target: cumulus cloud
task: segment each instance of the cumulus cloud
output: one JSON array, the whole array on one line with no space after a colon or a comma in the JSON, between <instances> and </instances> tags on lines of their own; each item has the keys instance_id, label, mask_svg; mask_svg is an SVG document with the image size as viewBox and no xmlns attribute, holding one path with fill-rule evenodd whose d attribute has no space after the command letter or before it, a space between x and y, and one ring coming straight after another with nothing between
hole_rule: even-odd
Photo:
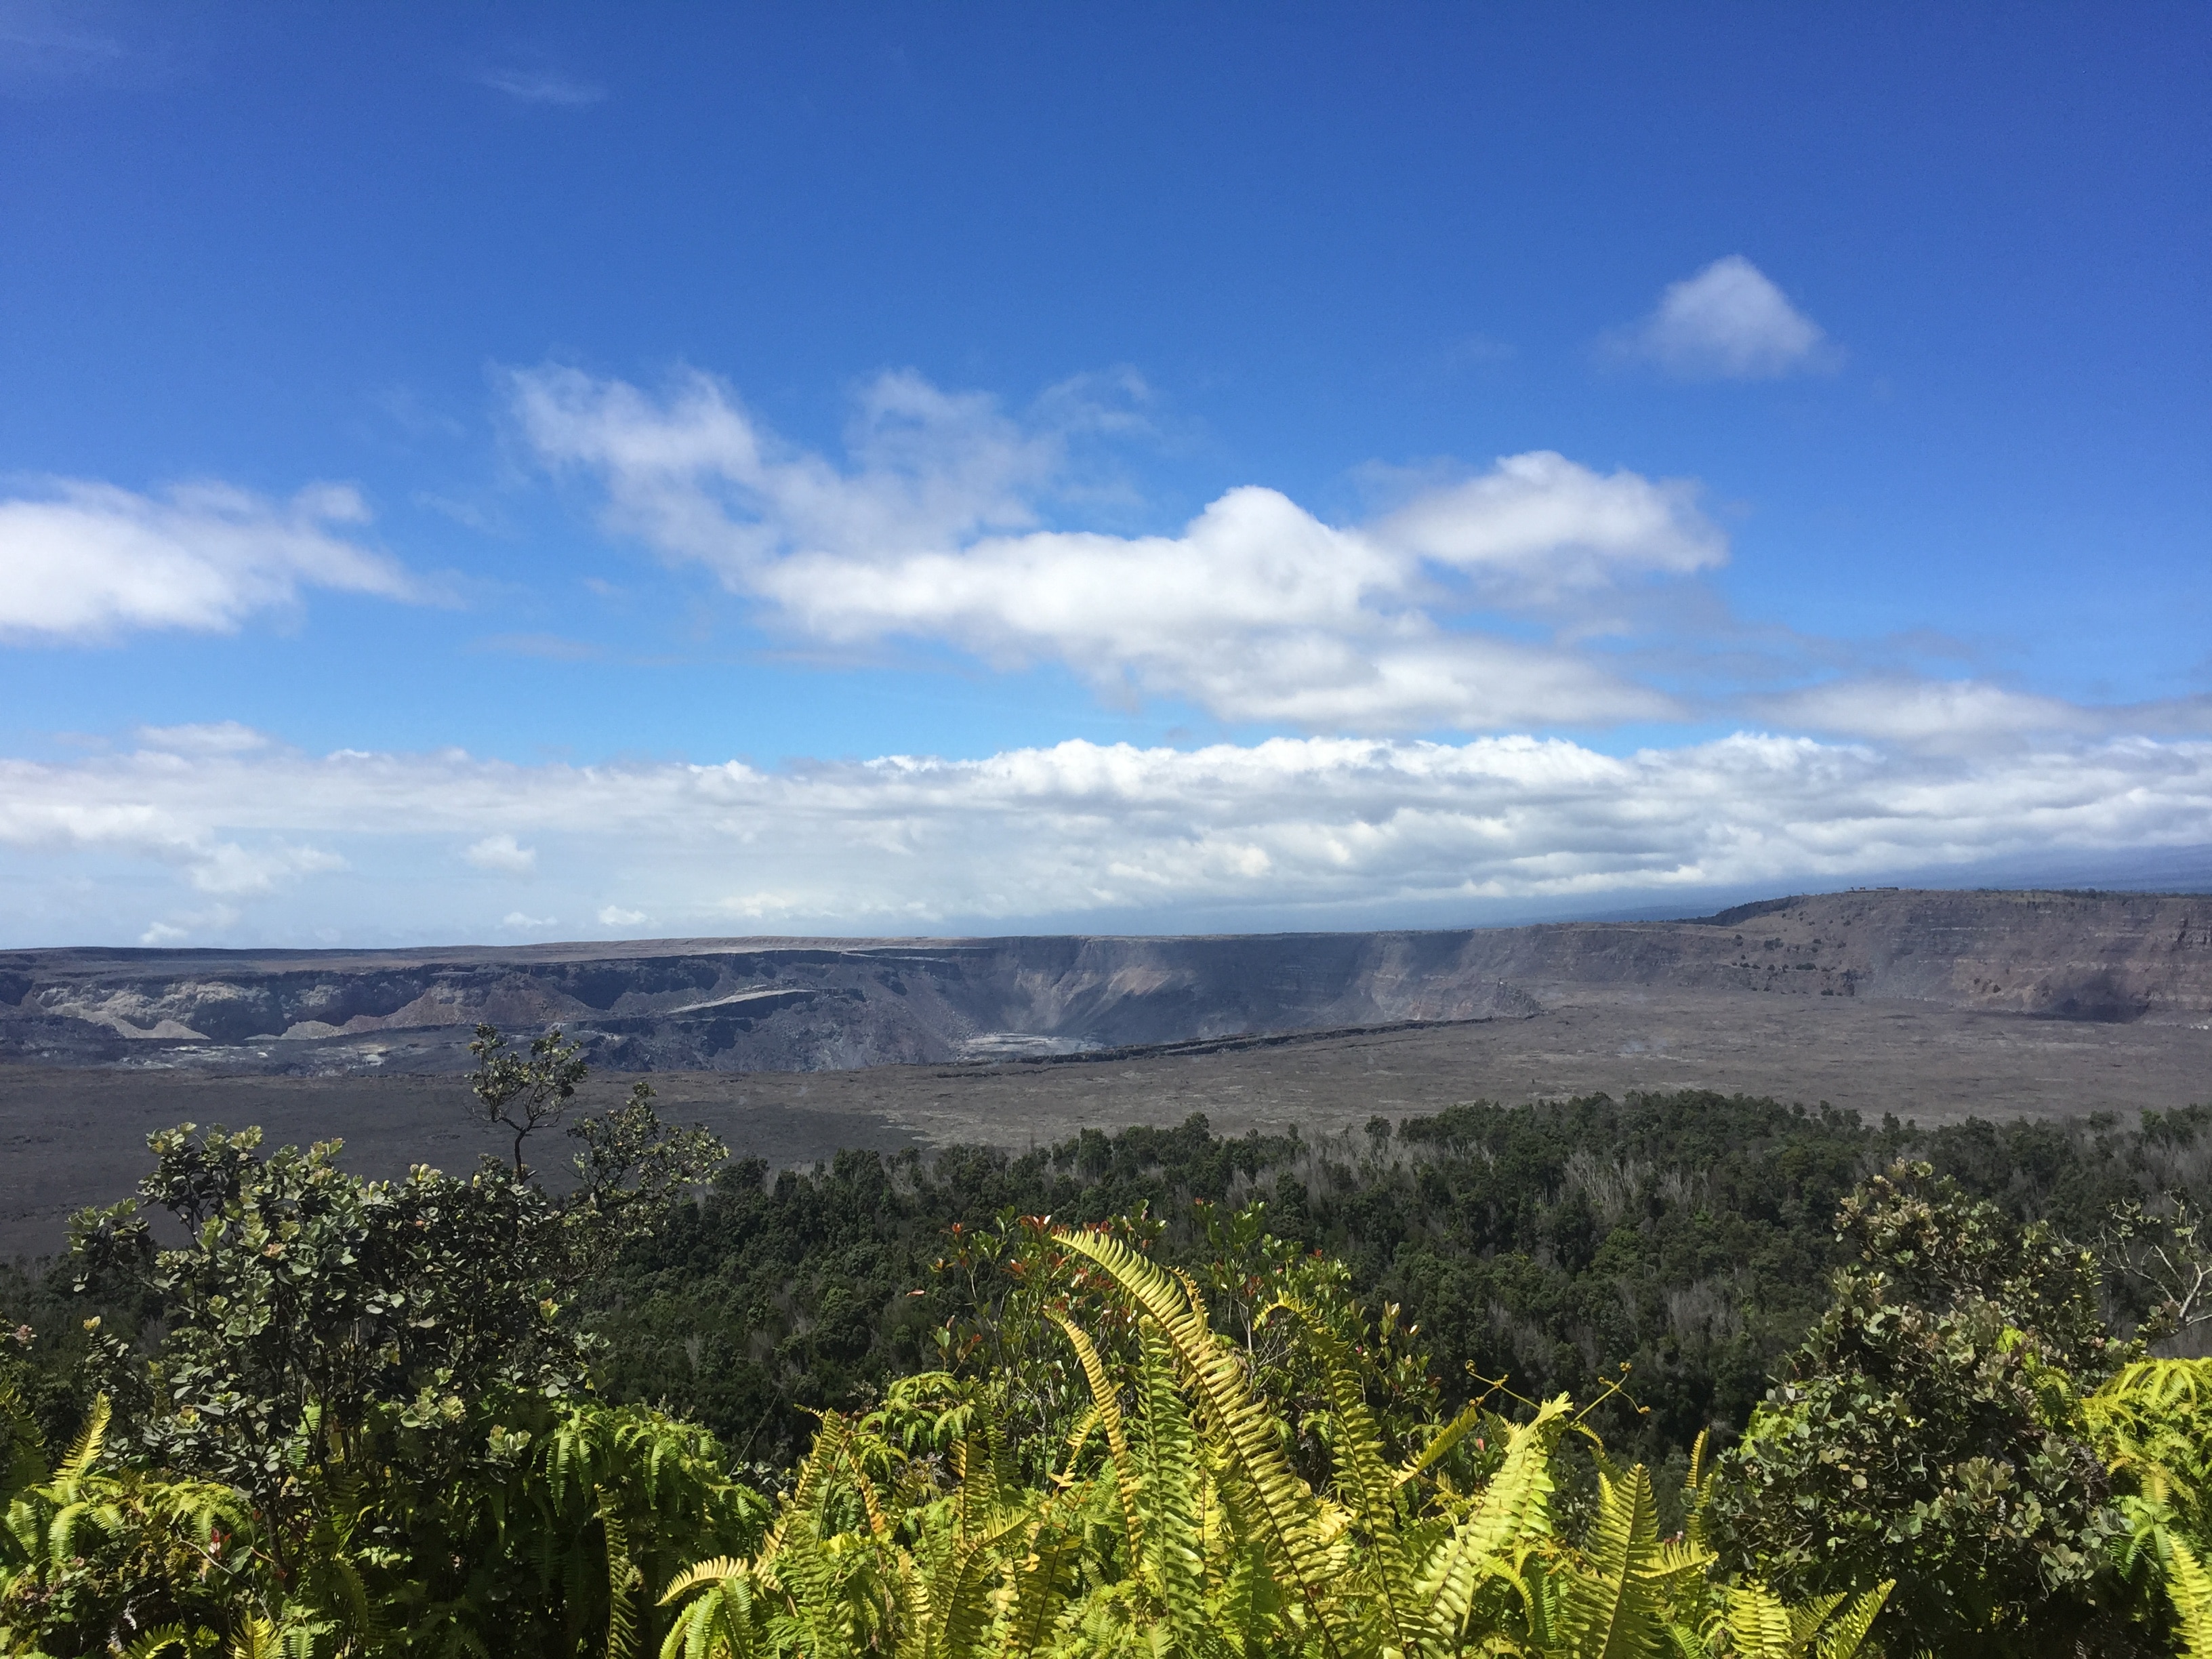
<instances>
[{"instance_id":1,"label":"cumulus cloud","mask_svg":"<svg viewBox=\"0 0 2212 1659\"><path fill-rule=\"evenodd\" d=\"M94 641L145 628L233 632L251 612L294 605L303 587L319 587L403 599L420 598L418 585L398 563L346 538L370 518L359 493L343 485L316 485L282 503L222 483L189 483L153 497L96 482L61 479L37 495L0 500L0 640Z\"/></svg>"},{"instance_id":2,"label":"cumulus cloud","mask_svg":"<svg viewBox=\"0 0 2212 1659\"><path fill-rule=\"evenodd\" d=\"M1369 732L1662 718L1680 711L1672 698L1556 640L1447 624L1439 615L1473 607L1546 616L1593 593L1709 570L1726 559L1726 538L1699 511L1692 483L1595 471L1549 451L1504 458L1484 474L1424 489L1371 524L1334 526L1271 489L1232 488L1174 535L1127 536L1046 527L1041 507L1064 460L1060 434L1015 423L988 399L945 393L910 374L884 376L860 397L844 466L782 442L712 378L690 374L659 399L628 385L552 368L512 375L513 405L527 438L550 464L586 468L605 483L608 525L677 560L698 562L799 633L841 644L899 637L949 644L995 665L1061 662L1116 700L1145 695L1186 699L1224 718Z\"/></svg>"},{"instance_id":3,"label":"cumulus cloud","mask_svg":"<svg viewBox=\"0 0 2212 1659\"><path fill-rule=\"evenodd\" d=\"M1631 472L1598 475L1553 452L1534 452L1503 459L1486 475L1425 491L1370 529L1379 543L1486 579L1502 598L1523 599L1610 585L1630 574L1687 575L1720 565L1727 557L1726 538L1698 511L1696 486L1684 480L1654 482Z\"/></svg>"},{"instance_id":4,"label":"cumulus cloud","mask_svg":"<svg viewBox=\"0 0 2212 1659\"><path fill-rule=\"evenodd\" d=\"M928 932L957 923L1010 927L1082 918L1253 916L1330 923L1412 910L1446 922L1498 900L1548 903L1865 881L1901 871L1972 870L2007 859L2121 855L2203 846L2212 816L2212 741L2060 738L1973 756L1741 732L1714 741L1610 756L1560 738L1486 738L1459 744L1312 737L1180 750L1072 742L963 761L901 757L769 773L742 765L517 766L450 753L302 755L277 746L182 756L146 750L63 764L0 761L0 872L22 885L27 862L107 872L184 868L187 886L242 848L297 882L334 846L380 897L348 930L381 938L547 928L580 903L611 928L645 912L671 931ZM495 836L497 823L564 839L590 886L619 886L624 908L541 875L551 915L473 913L467 891L437 875L455 836ZM90 902L136 907L107 924L81 905L62 926L131 938L161 905L112 875ZM252 913L324 917L336 900L307 885Z\"/></svg>"},{"instance_id":5,"label":"cumulus cloud","mask_svg":"<svg viewBox=\"0 0 2212 1659\"><path fill-rule=\"evenodd\" d=\"M536 866L536 849L520 846L513 833L502 832L482 838L467 848L463 855L469 863L480 869L510 874L529 874Z\"/></svg>"},{"instance_id":6,"label":"cumulus cloud","mask_svg":"<svg viewBox=\"0 0 2212 1659\"><path fill-rule=\"evenodd\" d=\"M1604 345L1614 355L1646 361L1685 379L1767 379L1834 367L1838 356L1822 329L1793 305L1778 287L1742 255L1729 255L1665 289L1654 312L1634 327L1609 337Z\"/></svg>"},{"instance_id":7,"label":"cumulus cloud","mask_svg":"<svg viewBox=\"0 0 2212 1659\"><path fill-rule=\"evenodd\" d=\"M625 908L611 904L602 907L597 913L597 918L601 926L610 927L634 927L647 921L649 918L645 912Z\"/></svg>"},{"instance_id":8,"label":"cumulus cloud","mask_svg":"<svg viewBox=\"0 0 2212 1659\"><path fill-rule=\"evenodd\" d=\"M519 910L507 914L500 925L507 930L523 932L536 932L547 930L557 926L557 917L534 918Z\"/></svg>"}]
</instances>

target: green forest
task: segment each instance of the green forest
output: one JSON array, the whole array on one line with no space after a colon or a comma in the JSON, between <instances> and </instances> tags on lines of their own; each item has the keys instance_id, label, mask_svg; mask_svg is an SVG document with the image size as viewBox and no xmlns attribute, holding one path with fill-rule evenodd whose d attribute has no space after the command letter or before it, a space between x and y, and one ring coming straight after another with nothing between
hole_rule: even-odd
<instances>
[{"instance_id":1,"label":"green forest","mask_svg":"<svg viewBox=\"0 0 2212 1659\"><path fill-rule=\"evenodd\" d=\"M581 1056L556 1030L519 1048L484 1027L471 1096L493 1152L472 1172L361 1180L335 1144L267 1149L257 1131L185 1126L154 1136L137 1195L74 1218L65 1254L0 1273L0 1654L1011 1659L1017 1655L1435 1659L1441 1656L2212 1655L2212 1106L2162 1114L1943 1127L1701 1092L1461 1106L1333 1138L1213 1134L1206 1121L1082 1135L1036 1152L844 1152L814 1170L775 1170L659 1117L647 1083L612 1111L580 1113Z\"/></svg>"}]
</instances>

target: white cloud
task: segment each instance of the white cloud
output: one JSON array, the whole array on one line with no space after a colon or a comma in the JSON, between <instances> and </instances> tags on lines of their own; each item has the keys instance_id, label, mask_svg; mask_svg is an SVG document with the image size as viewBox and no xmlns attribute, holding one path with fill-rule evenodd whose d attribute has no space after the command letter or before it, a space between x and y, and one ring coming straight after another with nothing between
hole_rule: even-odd
<instances>
[{"instance_id":1,"label":"white cloud","mask_svg":"<svg viewBox=\"0 0 2212 1659\"><path fill-rule=\"evenodd\" d=\"M243 914L238 906L225 902L217 902L191 911L171 911L169 920L152 921L137 937L139 945L152 947L181 944L198 936L218 939L239 923Z\"/></svg>"},{"instance_id":2,"label":"white cloud","mask_svg":"<svg viewBox=\"0 0 2212 1659\"><path fill-rule=\"evenodd\" d=\"M0 845L71 850L108 849L177 868L196 891L226 897L265 896L289 888L303 878L350 868L344 856L324 848L284 839L281 832L264 834L250 843L225 838L217 827L222 811L180 814L153 803L165 793L156 782L145 800L105 794L75 795L64 790L11 794L0 781ZM141 729L148 745L111 763L149 780L205 777L209 767L236 767L242 787L251 787L256 763L280 770L292 757L250 729L229 721L221 725ZM15 767L33 763L0 761L0 781ZM229 915L227 907L218 906L210 915Z\"/></svg>"},{"instance_id":3,"label":"white cloud","mask_svg":"<svg viewBox=\"0 0 2212 1659\"><path fill-rule=\"evenodd\" d=\"M96 641L131 629L171 628L227 633L254 611L293 605L303 587L316 586L401 599L419 598L417 585L397 563L344 538L338 531L366 524L370 514L350 487L318 484L282 504L219 483L178 486L158 498L90 481L56 480L40 495L0 500L0 638Z\"/></svg>"},{"instance_id":4,"label":"white cloud","mask_svg":"<svg viewBox=\"0 0 2212 1659\"><path fill-rule=\"evenodd\" d=\"M163 902L132 870L188 888L235 848L255 848L295 883L320 868L304 849L340 847L357 879L258 898L252 926L298 935L340 920L356 939L544 931L558 915L601 913L590 887L617 883L635 908L600 915L648 914L670 932L742 929L879 933L1138 917L1194 928L1223 914L1336 924L1412 910L1448 922L1488 902L1559 902L1868 881L1901 871L1972 870L2006 860L2144 854L2212 841L2212 742L2131 737L2049 739L1971 756L1746 732L1706 743L1610 757L1567 741L1512 736L1453 744L1293 738L1181 750L1073 742L964 761L897 757L769 774L741 765L517 766L454 754L305 756L277 747L185 757L144 751L58 764L0 760L0 871L20 892L89 877L50 926L84 941L133 937ZM443 874L454 836L495 836L501 823L574 846L576 877L541 875L549 915L477 913L465 878Z\"/></svg>"},{"instance_id":5,"label":"white cloud","mask_svg":"<svg viewBox=\"0 0 2212 1659\"><path fill-rule=\"evenodd\" d=\"M2055 698L2024 694L1976 680L1933 681L1895 678L1838 681L1768 700L1765 707L1778 722L1796 729L1846 733L1924 747L1982 749L1993 739L2054 735L2083 736L2112 729L2111 717Z\"/></svg>"},{"instance_id":6,"label":"white cloud","mask_svg":"<svg viewBox=\"0 0 2212 1659\"><path fill-rule=\"evenodd\" d=\"M1632 329L1605 342L1614 354L1644 359L1683 378L1755 380L1834 367L1838 356L1821 328L1796 307L1778 287L1741 255L1729 255L1665 289L1654 313Z\"/></svg>"},{"instance_id":7,"label":"white cloud","mask_svg":"<svg viewBox=\"0 0 2212 1659\"><path fill-rule=\"evenodd\" d=\"M136 735L148 747L177 754L210 753L237 753L268 746L267 736L235 720L204 724L139 727Z\"/></svg>"},{"instance_id":8,"label":"white cloud","mask_svg":"<svg viewBox=\"0 0 2212 1659\"><path fill-rule=\"evenodd\" d=\"M506 69L488 71L478 77L482 84L522 103L573 108L585 107L602 101L608 96L604 88L547 70Z\"/></svg>"},{"instance_id":9,"label":"white cloud","mask_svg":"<svg viewBox=\"0 0 2212 1659\"><path fill-rule=\"evenodd\" d=\"M1526 598L1605 586L1637 574L1686 575L1722 564L1727 557L1726 538L1698 509L1695 486L1684 480L1653 482L1626 471L1601 476L1553 452L1534 452L1500 459L1490 474L1424 492L1370 528L1375 540L1489 580L1510 597Z\"/></svg>"},{"instance_id":10,"label":"white cloud","mask_svg":"<svg viewBox=\"0 0 2212 1659\"><path fill-rule=\"evenodd\" d=\"M1930 680L1896 676L1838 680L1756 702L1761 715L1788 729L1852 735L1930 751L1984 753L1998 746L2058 739L2148 734L2192 736L2212 733L2212 697L2200 696L2124 705L2083 705L1971 679Z\"/></svg>"},{"instance_id":11,"label":"white cloud","mask_svg":"<svg viewBox=\"0 0 2212 1659\"><path fill-rule=\"evenodd\" d=\"M1036 520L1033 498L1060 465L1062 451L1054 436L1024 432L981 395L944 393L912 373L883 375L862 391L846 441L856 466L842 471L823 458L786 444L750 416L720 382L696 372L679 377L663 402L620 381L598 381L574 370L543 369L509 375L512 404L527 436L548 461L586 465L605 477L611 500L607 522L674 556L700 560L738 586L747 571L793 550L849 555L942 546L982 531L1025 526Z\"/></svg>"},{"instance_id":12,"label":"white cloud","mask_svg":"<svg viewBox=\"0 0 2212 1659\"><path fill-rule=\"evenodd\" d=\"M467 861L477 868L512 874L528 874L536 868L536 849L520 846L513 833L502 832L483 838L468 847L463 854Z\"/></svg>"},{"instance_id":13,"label":"white cloud","mask_svg":"<svg viewBox=\"0 0 2212 1659\"><path fill-rule=\"evenodd\" d=\"M602 927L632 927L644 923L649 919L646 912L624 908L611 904L601 908L597 914L597 919Z\"/></svg>"},{"instance_id":14,"label":"white cloud","mask_svg":"<svg viewBox=\"0 0 2212 1659\"><path fill-rule=\"evenodd\" d=\"M901 637L945 642L1000 666L1062 662L1117 701L1134 694L1187 699L1224 718L1364 732L1662 718L1680 711L1671 698L1557 641L1446 625L1437 613L1478 605L1536 616L1656 577L1684 578L1725 561L1725 538L1697 508L1694 484L1593 471L1547 451L1505 458L1483 475L1421 491L1372 525L1334 527L1271 489L1232 489L1175 535L1121 536L1038 527L1040 507L1063 458L1057 434L1024 430L981 398L946 395L910 374L884 376L861 398L847 468L781 443L708 376L686 375L662 401L626 386L555 368L511 376L514 407L528 437L549 462L587 466L606 483L608 524L675 559L704 563L732 590L769 603L774 619L817 639L844 643Z\"/></svg>"},{"instance_id":15,"label":"white cloud","mask_svg":"<svg viewBox=\"0 0 2212 1659\"><path fill-rule=\"evenodd\" d=\"M349 867L344 857L312 846L275 843L251 848L226 841L204 848L189 861L191 884L200 891L233 898L268 895L302 877L344 870Z\"/></svg>"}]
</instances>

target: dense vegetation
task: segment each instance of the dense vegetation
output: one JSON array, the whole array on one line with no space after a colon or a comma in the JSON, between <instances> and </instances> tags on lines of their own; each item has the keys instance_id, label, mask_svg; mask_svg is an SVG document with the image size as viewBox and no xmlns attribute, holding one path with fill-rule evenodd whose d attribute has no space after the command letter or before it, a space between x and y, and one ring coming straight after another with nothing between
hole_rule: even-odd
<instances>
[{"instance_id":1,"label":"dense vegetation","mask_svg":"<svg viewBox=\"0 0 2212 1659\"><path fill-rule=\"evenodd\" d=\"M1829 1303L1829 1276L1847 1257L1832 1224L1839 1204L1863 1178L1900 1161L1923 1161L2017 1218L2048 1220L2064 1237L2095 1242L2112 1231L2115 1206L2212 1188L2212 1111L2196 1108L2124 1128L2111 1119L1968 1124L1932 1131L1759 1099L1686 1093L1454 1109L1338 1141L1212 1135L1204 1121L1081 1137L1018 1157L981 1147L890 1157L848 1151L812 1174L733 1163L705 1199L594 1282L595 1321L612 1340L608 1386L706 1424L744 1456L787 1463L805 1449L818 1409L866 1407L894 1376L943 1363L946 1322L995 1286L988 1267L1019 1215L1082 1224L1142 1211L1161 1222L1159 1259L1201 1270L1218 1261L1225 1213L1259 1202L1269 1233L1344 1261L1360 1296L1398 1307L1451 1393L1475 1376L1510 1376L1523 1393L1589 1395L1629 1364L1646 1417L1607 1412L1609 1434L1624 1450L1679 1462L1701 1431L1741 1430L1774 1371ZM2113 1316L2128 1326L2146 1310L2142 1281L2112 1280Z\"/></svg>"},{"instance_id":2,"label":"dense vegetation","mask_svg":"<svg viewBox=\"0 0 2212 1659\"><path fill-rule=\"evenodd\" d=\"M1091 1134L1030 1156L842 1157L809 1175L722 1162L710 1137L661 1125L642 1087L623 1109L574 1125L573 1182L550 1194L526 1164L531 1136L560 1124L580 1068L556 1033L520 1055L483 1032L477 1103L512 1146L471 1176L354 1180L329 1146L263 1155L252 1132L159 1134L140 1200L77 1218L67 1267L7 1284L13 1352L0 1357L0 1653L185 1652L1001 1656L1021 1654L1416 1655L2212 1653L2212 1361L2179 1358L2205 1334L2211 1277L2195 1225L2212 1152L2212 1113L1936 1131L1703 1095L1456 1109L1328 1145L1178 1129Z\"/></svg>"}]
</instances>

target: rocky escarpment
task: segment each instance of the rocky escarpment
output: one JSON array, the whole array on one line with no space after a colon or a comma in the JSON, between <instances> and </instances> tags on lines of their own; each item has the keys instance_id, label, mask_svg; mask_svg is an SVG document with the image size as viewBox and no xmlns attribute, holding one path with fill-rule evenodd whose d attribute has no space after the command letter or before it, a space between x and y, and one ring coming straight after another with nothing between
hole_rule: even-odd
<instances>
[{"instance_id":1,"label":"rocky escarpment","mask_svg":"<svg viewBox=\"0 0 2212 1659\"><path fill-rule=\"evenodd\" d=\"M476 1022L530 1031L558 1021L586 1041L598 1064L616 1069L805 1070L1028 1055L1265 1032L1525 1015L1593 988L1656 987L1761 995L1905 998L2006 1015L2093 1021L2212 1022L2212 899L2197 896L1872 890L1771 901L1692 921L1568 924L1502 929L1170 938L1043 937L946 940L720 939L380 952L48 951L0 954L0 1056L50 1063L179 1065L279 1073L459 1069Z\"/></svg>"},{"instance_id":2,"label":"rocky escarpment","mask_svg":"<svg viewBox=\"0 0 2212 1659\"><path fill-rule=\"evenodd\" d=\"M527 1031L557 1021L585 1038L599 1064L631 1069L805 1070L1054 1052L1264 1031L1529 1012L1537 1005L1514 987L1469 977L1453 960L1464 935L1414 933L1166 939L1050 938L943 941L715 940L414 953L44 951L0 957L0 1054L52 1063L177 1063L284 1069L445 1069L466 1063L465 1042L478 1020Z\"/></svg>"}]
</instances>

